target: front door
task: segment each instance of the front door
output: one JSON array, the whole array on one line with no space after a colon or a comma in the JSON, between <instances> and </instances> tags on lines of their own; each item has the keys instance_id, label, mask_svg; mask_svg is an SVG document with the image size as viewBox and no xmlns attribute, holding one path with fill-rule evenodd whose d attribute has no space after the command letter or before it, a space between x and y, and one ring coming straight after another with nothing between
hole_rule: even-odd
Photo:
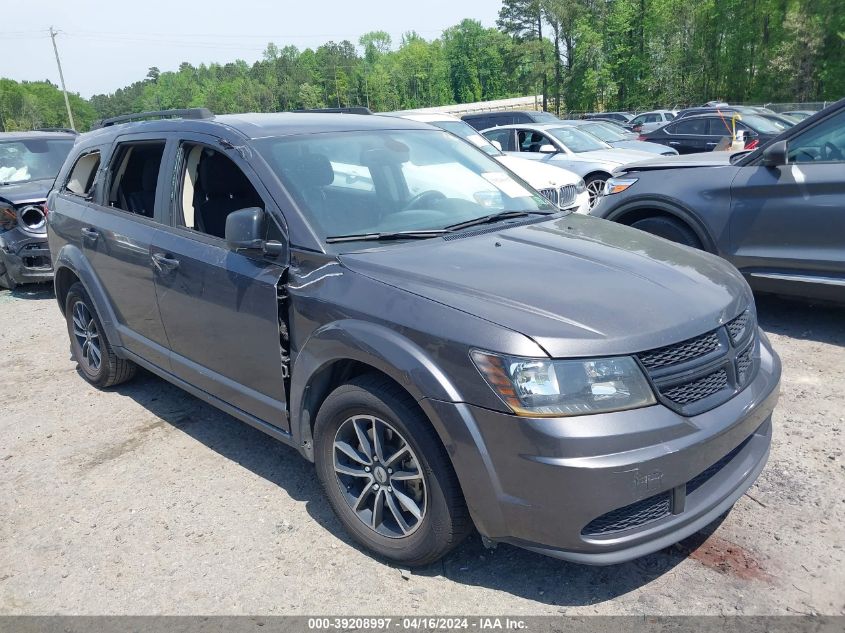
<instances>
[{"instance_id":1,"label":"front door","mask_svg":"<svg viewBox=\"0 0 845 633\"><path fill-rule=\"evenodd\" d=\"M841 110L788 140L789 164L778 167L751 165L740 168L733 182L730 236L734 263L749 276L753 287L763 290L776 284L782 288L784 283L793 286L796 293L807 297L841 299L845 296L845 110Z\"/></svg>"},{"instance_id":2,"label":"front door","mask_svg":"<svg viewBox=\"0 0 845 633\"><path fill-rule=\"evenodd\" d=\"M271 200L249 167L234 149L227 150L213 139L198 136L194 139L181 141L175 154L172 170L176 186L170 199L171 227L157 235L152 247L159 307L171 349L171 367L176 376L256 418L287 431L283 349L280 343L279 284L285 269L283 256L277 260L231 251L224 241L226 215L240 208L261 207L266 209L270 225L268 239L281 239L281 231L271 217L275 211Z\"/></svg>"},{"instance_id":3,"label":"front door","mask_svg":"<svg viewBox=\"0 0 845 633\"><path fill-rule=\"evenodd\" d=\"M161 168L167 140L160 135L143 134L119 137L102 175L102 186L95 204L90 205L85 214L82 231L83 248L116 315L118 332L124 347L159 367L169 369L168 343L157 304L150 249L153 238L161 226L161 209L160 193L163 188Z\"/></svg>"}]
</instances>

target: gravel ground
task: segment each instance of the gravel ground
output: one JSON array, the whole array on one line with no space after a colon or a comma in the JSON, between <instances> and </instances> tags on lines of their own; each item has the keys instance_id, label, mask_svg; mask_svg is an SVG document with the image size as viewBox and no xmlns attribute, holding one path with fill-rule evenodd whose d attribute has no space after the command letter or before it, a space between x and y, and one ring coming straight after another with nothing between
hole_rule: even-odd
<instances>
[{"instance_id":1,"label":"gravel ground","mask_svg":"<svg viewBox=\"0 0 845 633\"><path fill-rule=\"evenodd\" d=\"M845 478L842 431L845 402L845 310L760 298L760 319L785 363L781 402L776 412L773 455L759 480L721 523L672 548L620 567L593 568L564 563L504 545L488 552L474 536L439 564L408 574L370 558L350 542L324 500L312 469L296 452L145 372L132 383L101 393L78 377L70 358L65 327L49 288L33 287L11 293L0 290L0 403L0 614L595 614L844 614Z\"/></svg>"}]
</instances>

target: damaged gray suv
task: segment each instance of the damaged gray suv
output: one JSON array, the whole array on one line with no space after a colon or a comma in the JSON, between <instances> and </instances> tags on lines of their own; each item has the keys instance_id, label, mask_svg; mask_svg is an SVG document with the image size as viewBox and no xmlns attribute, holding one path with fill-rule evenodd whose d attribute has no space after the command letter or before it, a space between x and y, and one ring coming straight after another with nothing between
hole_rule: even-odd
<instances>
[{"instance_id":1,"label":"damaged gray suv","mask_svg":"<svg viewBox=\"0 0 845 633\"><path fill-rule=\"evenodd\" d=\"M728 262L614 223L560 211L503 166L461 139L425 124L397 118L315 113L213 115L204 109L120 117L79 138L50 195L49 242L54 264L56 294L81 376L98 387L118 385L142 367L285 443L311 461L339 520L360 544L385 559L413 566L436 561L475 528L485 537L579 563L612 564L654 552L696 532L726 512L759 475L768 457L781 363L757 325L752 293L740 274Z\"/></svg>"}]
</instances>

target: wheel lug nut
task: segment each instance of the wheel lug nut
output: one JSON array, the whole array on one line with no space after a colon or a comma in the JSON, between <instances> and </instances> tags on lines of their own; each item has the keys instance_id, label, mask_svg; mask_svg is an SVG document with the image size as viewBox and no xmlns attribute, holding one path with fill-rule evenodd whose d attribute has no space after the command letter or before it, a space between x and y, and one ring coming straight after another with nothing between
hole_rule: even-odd
<instances>
[{"instance_id":1,"label":"wheel lug nut","mask_svg":"<svg viewBox=\"0 0 845 633\"><path fill-rule=\"evenodd\" d=\"M393 473L393 469L392 468L388 468L387 470L388 474L392 474Z\"/></svg>"},{"instance_id":2,"label":"wheel lug nut","mask_svg":"<svg viewBox=\"0 0 845 633\"><path fill-rule=\"evenodd\" d=\"M371 472L371 468L368 466L365 467L365 472Z\"/></svg>"},{"instance_id":3,"label":"wheel lug nut","mask_svg":"<svg viewBox=\"0 0 845 633\"><path fill-rule=\"evenodd\" d=\"M374 490L379 490L380 487L379 484L375 484L374 486Z\"/></svg>"},{"instance_id":4,"label":"wheel lug nut","mask_svg":"<svg viewBox=\"0 0 845 633\"><path fill-rule=\"evenodd\" d=\"M389 486L387 489L387 491L392 493L392 487Z\"/></svg>"}]
</instances>

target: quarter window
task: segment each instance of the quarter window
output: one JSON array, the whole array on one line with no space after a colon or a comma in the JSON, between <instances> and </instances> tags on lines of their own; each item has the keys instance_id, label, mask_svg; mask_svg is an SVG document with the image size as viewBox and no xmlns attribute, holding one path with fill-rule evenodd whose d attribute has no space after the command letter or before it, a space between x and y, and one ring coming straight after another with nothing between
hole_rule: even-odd
<instances>
[{"instance_id":1,"label":"quarter window","mask_svg":"<svg viewBox=\"0 0 845 633\"><path fill-rule=\"evenodd\" d=\"M100 164L100 151L92 151L79 157L71 170L67 181L65 185L65 190L76 195L83 196L87 196L91 193L95 179L96 174Z\"/></svg>"},{"instance_id":2,"label":"quarter window","mask_svg":"<svg viewBox=\"0 0 845 633\"><path fill-rule=\"evenodd\" d=\"M122 143L117 146L110 168L107 204L111 207L149 218L154 218L158 179L166 141L142 141Z\"/></svg>"}]
</instances>

